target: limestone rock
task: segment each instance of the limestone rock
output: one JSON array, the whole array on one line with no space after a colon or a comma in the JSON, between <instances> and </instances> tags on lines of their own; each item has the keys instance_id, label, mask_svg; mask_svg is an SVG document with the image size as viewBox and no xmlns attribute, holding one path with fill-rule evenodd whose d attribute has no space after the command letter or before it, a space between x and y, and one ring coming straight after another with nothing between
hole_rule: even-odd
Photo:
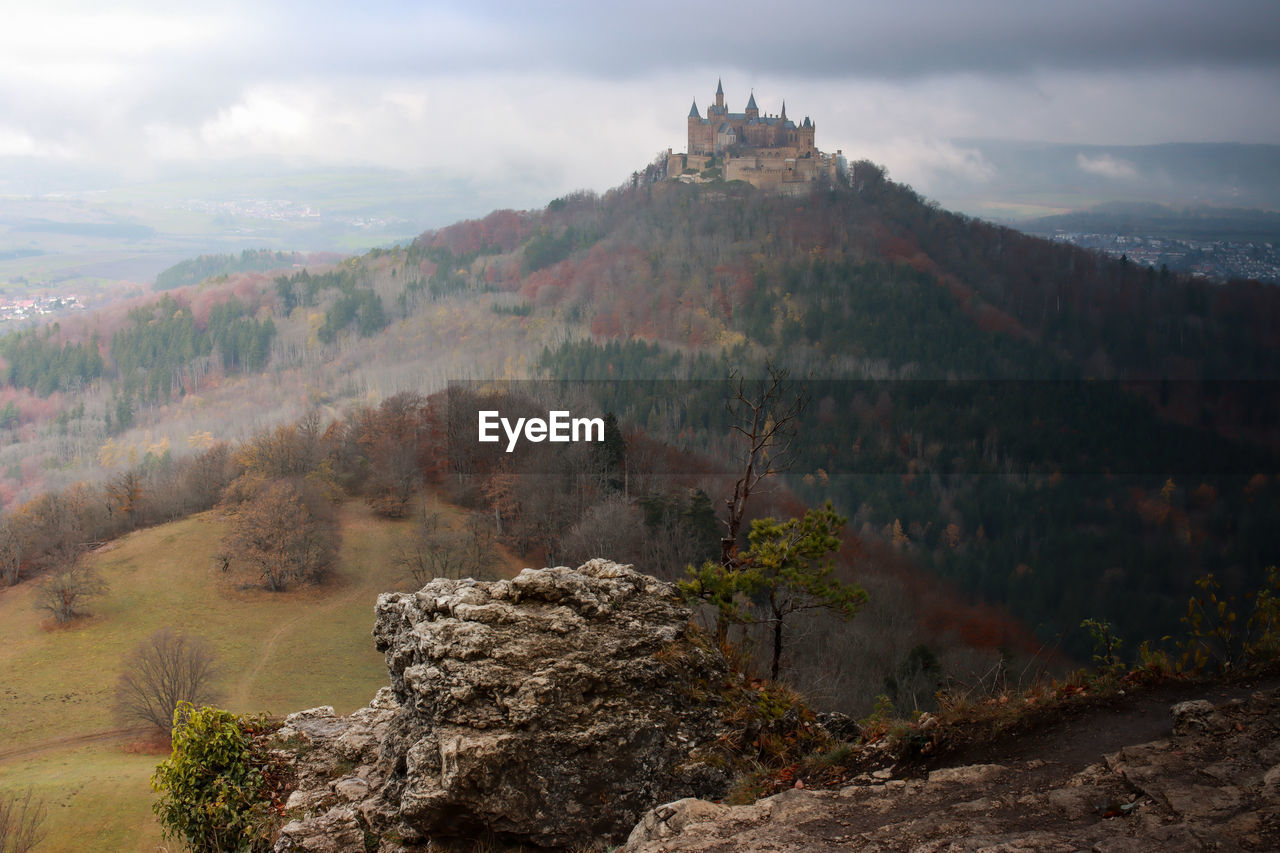
<instances>
[{"instance_id":1,"label":"limestone rock","mask_svg":"<svg viewBox=\"0 0 1280 853\"><path fill-rule=\"evenodd\" d=\"M727 781L722 770L698 756L724 732L719 688L726 675L724 660L689 636L690 611L679 603L674 586L602 559L577 568L526 569L513 579L488 582L436 579L417 592L380 595L374 637L386 659L391 681L370 706L343 720L324 708L290 716L283 734L308 746L297 760L299 787L289 804L305 812L283 832L276 850L286 850L332 814L356 813L361 827L412 849L433 839L477 836L550 847L594 839L623 839L643 813L654 805L688 796L721 796Z\"/></svg>"},{"instance_id":2,"label":"limestone rock","mask_svg":"<svg viewBox=\"0 0 1280 853\"><path fill-rule=\"evenodd\" d=\"M929 773L928 779L929 783L980 783L995 779L1005 774L1006 768L1000 765L992 764L973 765L938 769Z\"/></svg>"},{"instance_id":3,"label":"limestone rock","mask_svg":"<svg viewBox=\"0 0 1280 853\"><path fill-rule=\"evenodd\" d=\"M276 850L295 851L307 851L311 853L348 853L365 849L365 834L354 808L346 806L329 810L324 813L307 821L292 821L283 828L276 846Z\"/></svg>"},{"instance_id":4,"label":"limestone rock","mask_svg":"<svg viewBox=\"0 0 1280 853\"><path fill-rule=\"evenodd\" d=\"M769 851L773 853L850 850L924 853L1062 851L1092 850L1101 853L1135 853L1139 851L1280 850L1280 751L1280 688L1254 694L1248 701L1216 705L1205 701L1182 702L1170 709L1176 725L1172 738L1125 748L1083 768L1038 760L936 769L924 780L893 780L880 784L873 773L838 791L792 790L750 805L729 807L684 800L649 811L619 853L720 853L724 851Z\"/></svg>"},{"instance_id":5,"label":"limestone rock","mask_svg":"<svg viewBox=\"0 0 1280 853\"><path fill-rule=\"evenodd\" d=\"M685 798L669 804L650 810L635 827L628 838L628 843L640 844L646 841L664 839L679 834L692 825L717 818L726 810L725 806L694 798Z\"/></svg>"}]
</instances>

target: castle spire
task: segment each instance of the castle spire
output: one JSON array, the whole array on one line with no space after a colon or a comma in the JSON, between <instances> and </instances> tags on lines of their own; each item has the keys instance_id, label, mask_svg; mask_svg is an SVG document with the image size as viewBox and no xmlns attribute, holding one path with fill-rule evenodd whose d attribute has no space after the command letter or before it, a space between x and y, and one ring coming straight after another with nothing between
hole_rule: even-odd
<instances>
[{"instance_id":1,"label":"castle spire","mask_svg":"<svg viewBox=\"0 0 1280 853\"><path fill-rule=\"evenodd\" d=\"M715 95L715 104L718 111L724 111L724 96L721 78L718 78L716 94Z\"/></svg>"},{"instance_id":2,"label":"castle spire","mask_svg":"<svg viewBox=\"0 0 1280 853\"><path fill-rule=\"evenodd\" d=\"M696 105L696 97L692 104L691 109L689 113L689 118L699 118L700 116L699 112Z\"/></svg>"},{"instance_id":3,"label":"castle spire","mask_svg":"<svg viewBox=\"0 0 1280 853\"><path fill-rule=\"evenodd\" d=\"M723 79L719 78L718 79L716 94L719 95L723 95L722 80Z\"/></svg>"},{"instance_id":4,"label":"castle spire","mask_svg":"<svg viewBox=\"0 0 1280 853\"><path fill-rule=\"evenodd\" d=\"M781 120L785 122L786 120L785 100L783 100L782 104L781 113L781 117L780 115Z\"/></svg>"}]
</instances>

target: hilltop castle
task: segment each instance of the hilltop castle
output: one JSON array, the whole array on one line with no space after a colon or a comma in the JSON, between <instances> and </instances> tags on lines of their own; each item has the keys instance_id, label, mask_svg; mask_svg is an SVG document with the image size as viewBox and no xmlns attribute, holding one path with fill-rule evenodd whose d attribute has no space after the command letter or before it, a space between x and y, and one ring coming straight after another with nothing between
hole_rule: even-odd
<instances>
[{"instance_id":1,"label":"hilltop castle","mask_svg":"<svg viewBox=\"0 0 1280 853\"><path fill-rule=\"evenodd\" d=\"M699 113L695 99L688 115L688 144L686 153L674 154L668 150L667 173L669 178L693 181L717 176L715 169L726 180L744 180L757 187L787 192L801 192L807 189L806 185L822 176L834 178L843 168L844 159L840 150L834 155L823 154L815 145L816 126L807 115L800 125L787 118L785 100L779 115L762 115L752 94L743 113L731 113L726 106L722 84L718 81L714 105L708 107L705 118Z\"/></svg>"}]
</instances>

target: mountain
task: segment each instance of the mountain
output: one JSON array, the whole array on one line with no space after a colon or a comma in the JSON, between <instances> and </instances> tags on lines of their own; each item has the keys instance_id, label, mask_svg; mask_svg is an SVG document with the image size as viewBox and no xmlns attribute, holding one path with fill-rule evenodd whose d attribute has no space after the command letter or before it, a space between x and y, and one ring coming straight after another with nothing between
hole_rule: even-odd
<instances>
[{"instance_id":1,"label":"mountain","mask_svg":"<svg viewBox=\"0 0 1280 853\"><path fill-rule=\"evenodd\" d=\"M559 200L515 227L505 214L423 235L408 255L470 262L472 284L514 294L527 317L559 316L588 325L594 338L547 349L540 364L554 378L608 380L595 388L608 409L671 438L684 434L724 453L723 388L708 383L735 369L761 372L766 359L790 369L816 403L802 427L792 478L807 500L834 497L864 537L890 542L912 560L1030 621L1044 641L1084 654L1088 641L1075 629L1084 618L1106 618L1132 639L1176 631L1193 579L1211 572L1237 593L1260 582L1262 567L1280 556L1268 519L1274 506L1277 439L1274 382L1280 370L1280 299L1275 289L1244 281L1221 285L1143 268L941 210L862 162L846 186L819 189L802 201L766 195L740 185L692 187L647 182L599 198L585 194ZM660 378L703 381L676 387L616 382Z\"/></svg>"},{"instance_id":2,"label":"mountain","mask_svg":"<svg viewBox=\"0 0 1280 853\"><path fill-rule=\"evenodd\" d=\"M732 492L733 431L723 412L726 375L763 376L769 363L787 370L811 403L797 435L788 483L807 503L833 499L859 536L893 560L955 584L974 600L1006 606L1048 642L1085 656L1089 641L1077 627L1086 618L1109 620L1131 641L1176 631L1194 580L1211 572L1231 595L1260 586L1263 567L1280 560L1280 538L1271 522L1278 489L1275 379L1280 372L1280 295L1254 281L1217 284L1147 269L941 210L862 161L840 185L819 186L806 198L772 196L740 183L680 184L661 180L655 166L604 196L578 192L531 212L504 211L423 234L409 245L279 276L246 273L167 292L164 297L0 341L10 386L4 417L30 438L0 451L1 488L19 499L98 460L155 459L186 445L297 417L311 405L330 411L407 388L430 392L455 379L539 377L563 381L603 380L586 391L636 435L678 445L713 461L684 472L691 485ZM570 500L530 528L552 553L586 508Z\"/></svg>"}]
</instances>

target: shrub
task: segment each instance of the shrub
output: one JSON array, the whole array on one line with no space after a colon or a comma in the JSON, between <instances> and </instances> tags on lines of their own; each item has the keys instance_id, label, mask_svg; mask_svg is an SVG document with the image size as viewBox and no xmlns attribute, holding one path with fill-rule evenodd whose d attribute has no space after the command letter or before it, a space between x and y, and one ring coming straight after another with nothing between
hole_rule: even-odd
<instances>
[{"instance_id":1,"label":"shrub","mask_svg":"<svg viewBox=\"0 0 1280 853\"><path fill-rule=\"evenodd\" d=\"M1266 578L1262 586L1247 596L1252 605L1248 618L1243 618L1234 596L1221 596L1220 585L1211 573L1195 581L1197 592L1190 597L1182 621L1187 627L1187 636L1177 644L1181 652L1180 667L1183 671L1196 673L1225 671L1239 665L1258 666L1273 662L1280 653L1280 571L1274 565L1266 568Z\"/></svg>"},{"instance_id":2,"label":"shrub","mask_svg":"<svg viewBox=\"0 0 1280 853\"><path fill-rule=\"evenodd\" d=\"M221 851L268 851L274 813L273 805L274 781L278 771L261 738L266 732L264 719L246 717L213 707L196 708L188 703L181 703L175 713L172 756L158 766L152 778L152 787L161 795L154 808L166 838L180 839L197 853L217 853Z\"/></svg>"},{"instance_id":3,"label":"shrub","mask_svg":"<svg viewBox=\"0 0 1280 853\"><path fill-rule=\"evenodd\" d=\"M1081 627L1089 631L1093 644L1093 661L1102 673L1115 673L1124 671L1124 665L1119 655L1119 650L1123 644L1121 639L1115 634L1114 627L1109 621L1103 620L1086 619L1081 622Z\"/></svg>"}]
</instances>

